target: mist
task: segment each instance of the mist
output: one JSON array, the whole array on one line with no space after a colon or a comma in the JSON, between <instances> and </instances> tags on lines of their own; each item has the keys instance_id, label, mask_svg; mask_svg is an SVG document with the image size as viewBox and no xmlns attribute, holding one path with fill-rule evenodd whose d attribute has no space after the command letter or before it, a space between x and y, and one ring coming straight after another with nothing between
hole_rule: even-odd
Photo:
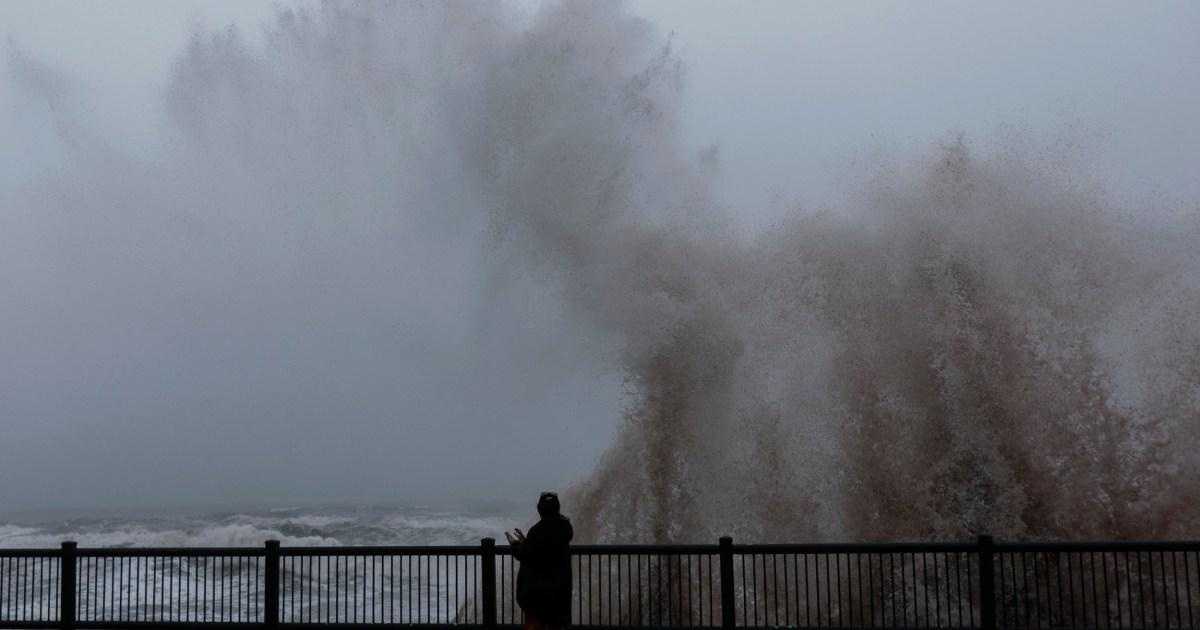
<instances>
[{"instance_id":1,"label":"mist","mask_svg":"<svg viewBox=\"0 0 1200 630\"><path fill-rule=\"evenodd\" d=\"M448 80L458 54L484 73L483 54L513 35L488 22L511 18L461 8L381 8L372 15L328 7L278 16L262 50L254 50L235 29L196 33L182 44L158 103L167 121L153 147L125 146L89 105L88 83L12 45L6 59L13 125L23 151L43 163L12 167L30 175L5 188L4 262L5 506L209 505L327 501L457 502L511 497L566 483L586 470L610 432L620 382L594 362L548 289L528 280L505 281L503 253L488 248L488 223L473 173L461 164L457 124L472 106L471 86ZM460 22L463 33L445 50L435 50L445 21Z\"/></svg>"},{"instance_id":2,"label":"mist","mask_svg":"<svg viewBox=\"0 0 1200 630\"><path fill-rule=\"evenodd\" d=\"M772 195L763 195L761 162L741 166L719 140L697 131L686 48L629 5L326 5L279 9L259 35L197 25L180 45L151 109L164 117L150 143L126 142L91 104L89 84L12 40L7 55L6 133L28 158L5 160L0 258L5 439L0 502L17 507L221 505L305 501L461 501L528 496L542 487L565 486L583 540L700 541L726 533L753 540L960 538L983 530L1010 537L1124 538L1194 536L1200 382L1195 183L1185 177L1196 155L1194 120L1161 152L1112 169L1113 157L1141 144L1129 119L1112 122L1124 135L1107 145L1070 128L1043 135L1044 119L964 133L959 119L933 107L906 109L926 122L897 130L895 145L859 146L861 130L833 152L818 122L791 121L770 131L800 156ZM1177 71L1182 96L1196 100L1195 65ZM1194 43L1176 54L1180 69L1198 52ZM761 114L742 129L759 129L779 120ZM749 109L771 107L748 91ZM802 193L792 186L831 179Z\"/></svg>"}]
</instances>

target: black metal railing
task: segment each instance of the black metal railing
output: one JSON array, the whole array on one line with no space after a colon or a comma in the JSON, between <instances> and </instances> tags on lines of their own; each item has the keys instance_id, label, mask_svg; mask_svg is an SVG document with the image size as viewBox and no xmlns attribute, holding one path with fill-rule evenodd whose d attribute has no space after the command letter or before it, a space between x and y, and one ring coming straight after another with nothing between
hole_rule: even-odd
<instances>
[{"instance_id":1,"label":"black metal railing","mask_svg":"<svg viewBox=\"0 0 1200 630\"><path fill-rule=\"evenodd\" d=\"M75 597L74 618L78 627L127 627L131 624L208 623L241 624L261 624L264 620L265 550L240 548L152 549L124 548L120 549L79 549L74 554L76 580L71 594Z\"/></svg>"},{"instance_id":2,"label":"black metal railing","mask_svg":"<svg viewBox=\"0 0 1200 630\"><path fill-rule=\"evenodd\" d=\"M572 621L575 625L617 627L721 627L720 551L717 545L678 545L672 546L606 545L601 546L579 546L573 549L572 562L574 584ZM520 623L520 611L511 605L507 605L508 615L501 618L504 623ZM511 601L513 592L510 584L504 601ZM511 576L513 566L509 563L505 568Z\"/></svg>"},{"instance_id":3,"label":"black metal railing","mask_svg":"<svg viewBox=\"0 0 1200 630\"><path fill-rule=\"evenodd\" d=\"M1002 627L1200 628L1200 557L1196 543L1161 543L1048 544L996 544L995 585L996 621Z\"/></svg>"},{"instance_id":4,"label":"black metal railing","mask_svg":"<svg viewBox=\"0 0 1200 630\"><path fill-rule=\"evenodd\" d=\"M12 624L34 624L46 622L58 624L61 620L60 612L63 608L60 585L63 577L63 563L60 558L60 551L55 549L30 549L26 550L0 550L0 624L4 627L20 627Z\"/></svg>"},{"instance_id":5,"label":"black metal railing","mask_svg":"<svg viewBox=\"0 0 1200 630\"><path fill-rule=\"evenodd\" d=\"M984 627L979 574L979 546L966 544L884 544L876 545L739 545L734 556L735 625L745 627L915 627L965 628Z\"/></svg>"},{"instance_id":6,"label":"black metal railing","mask_svg":"<svg viewBox=\"0 0 1200 630\"><path fill-rule=\"evenodd\" d=\"M483 613L480 605L481 547L434 547L282 548L280 554L279 622L285 624L482 625Z\"/></svg>"},{"instance_id":7,"label":"black metal railing","mask_svg":"<svg viewBox=\"0 0 1200 630\"><path fill-rule=\"evenodd\" d=\"M572 547L574 624L584 627L764 628L1200 628L1200 542L1105 543L996 543L984 535L971 544L878 544L736 545L726 537L717 545L605 545ZM518 626L523 619L515 599L517 564L510 549L485 538L479 546L384 547L282 547L274 540L259 548L80 549L68 541L58 549L0 550L0 628L240 628L381 626L494 628Z\"/></svg>"}]
</instances>

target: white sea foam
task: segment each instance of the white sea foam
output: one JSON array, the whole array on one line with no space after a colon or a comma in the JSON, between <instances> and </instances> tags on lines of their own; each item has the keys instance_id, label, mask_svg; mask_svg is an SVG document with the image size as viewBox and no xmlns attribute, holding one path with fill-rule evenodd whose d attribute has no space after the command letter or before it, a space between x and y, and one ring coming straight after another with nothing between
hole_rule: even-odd
<instances>
[{"instance_id":1,"label":"white sea foam","mask_svg":"<svg viewBox=\"0 0 1200 630\"><path fill-rule=\"evenodd\" d=\"M81 547L261 547L266 540L279 540L284 547L376 545L478 545L480 538L512 525L510 518L408 509L312 510L289 509L227 515L116 518L80 515L66 523L0 524L0 548L55 548L64 540L76 540ZM301 605L285 598L282 614L311 615L318 609L329 610L334 602L356 601L354 610L368 610L367 602L411 596L396 619L448 621L463 607L469 607L472 591L460 586L479 569L468 556L401 562L342 556L339 560L285 559L281 567L286 585L312 584ZM210 614L259 615L262 588L256 563L223 565L211 559L205 566L178 559L159 560L149 564L91 564L85 571L80 597L82 615L115 616L144 612L135 596L154 591L153 597L164 610L172 611L176 597L184 608L203 610ZM36 563L0 565L0 582L27 585L31 598L13 602L0 600L0 619L43 614L46 593L52 593L57 560L47 559ZM190 585L192 595L182 596L174 585L182 581ZM195 593L210 592L207 599Z\"/></svg>"},{"instance_id":2,"label":"white sea foam","mask_svg":"<svg viewBox=\"0 0 1200 630\"><path fill-rule=\"evenodd\" d=\"M0 524L0 547L34 547L39 546L34 544L28 544L29 539L34 539L41 534L41 530L34 527L29 527L7 524Z\"/></svg>"},{"instance_id":3,"label":"white sea foam","mask_svg":"<svg viewBox=\"0 0 1200 630\"><path fill-rule=\"evenodd\" d=\"M27 548L57 547L62 540L73 540L86 547L259 547L267 540L278 540L285 546L394 545L447 545L478 544L481 537L492 536L523 523L519 518L410 510L360 510L308 512L290 509L241 514L164 518L160 517L100 518L83 515L67 522L50 521L32 524L0 524L0 547Z\"/></svg>"}]
</instances>

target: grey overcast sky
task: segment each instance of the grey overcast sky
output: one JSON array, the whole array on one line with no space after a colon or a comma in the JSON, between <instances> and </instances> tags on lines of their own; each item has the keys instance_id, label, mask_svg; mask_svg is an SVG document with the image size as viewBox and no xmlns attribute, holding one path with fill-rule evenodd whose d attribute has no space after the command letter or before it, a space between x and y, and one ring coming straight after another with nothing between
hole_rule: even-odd
<instances>
[{"instance_id":1,"label":"grey overcast sky","mask_svg":"<svg viewBox=\"0 0 1200 630\"><path fill-rule=\"evenodd\" d=\"M413 304L399 297L382 298L412 330L402 343L373 338L370 329L331 332L344 315L333 305L313 316L327 336L298 348L278 334L278 364L261 348L241 354L258 330L249 311L171 320L184 331L146 331L114 325L89 329L84 318L45 319L56 308L104 309L125 294L143 296L114 275L102 286L54 287L10 269L0 299L45 298L55 308L0 304L1 333L0 400L0 515L7 510L303 501L510 497L586 475L621 421L621 378L600 361L579 360L590 352L545 293L531 287L501 324L441 315L477 307L473 282L463 273L440 302ZM958 132L984 140L1009 128L1080 148L1111 194L1131 203L1189 204L1200 198L1200 2L729 2L655 0L628 4L667 35L686 66L684 122L689 147L719 146L718 193L741 224L759 230L787 211L835 203L846 183L842 173L868 155L917 152ZM153 161L165 142L163 92L191 31L235 26L255 42L277 3L254 0L7 1L0 4L0 31L19 54L46 64L85 86L79 112L131 154ZM0 192L18 189L58 157L38 139L48 122L25 114L11 73L0 73ZM113 322L128 308L154 310L154 301L114 307ZM437 293L438 278L405 280ZM471 243L457 243L465 260L474 256ZM524 340L513 347L494 340L508 335ZM324 364L293 371L287 362ZM131 339L135 353L113 351ZM513 357L511 347L533 349Z\"/></svg>"},{"instance_id":2,"label":"grey overcast sky","mask_svg":"<svg viewBox=\"0 0 1200 630\"><path fill-rule=\"evenodd\" d=\"M1200 149L1200 6L1190 2L841 2L758 0L748 2L651 0L630 3L630 8L670 34L688 66L686 118L694 145L720 144L724 185L731 198L758 215L786 211L797 201L814 205L827 199L839 168L864 152L911 150L958 131L984 137L1003 125L1024 127L1036 134L1066 134L1091 144L1107 175L1119 179L1111 189L1192 201L1200 192L1200 178L1192 177ZM41 58L74 70L98 88L105 116L153 142L145 122L159 116L151 92L163 88L171 63L194 24L215 28L235 24L252 38L277 5L274 0L184 0L107 2L55 0L27 1L0 2L0 26L16 42Z\"/></svg>"}]
</instances>

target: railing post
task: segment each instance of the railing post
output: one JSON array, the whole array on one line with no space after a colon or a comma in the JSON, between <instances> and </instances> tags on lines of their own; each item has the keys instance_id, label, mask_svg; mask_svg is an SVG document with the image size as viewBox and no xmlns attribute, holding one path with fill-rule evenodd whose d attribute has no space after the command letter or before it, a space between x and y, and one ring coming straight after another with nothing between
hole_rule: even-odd
<instances>
[{"instance_id":1,"label":"railing post","mask_svg":"<svg viewBox=\"0 0 1200 630\"><path fill-rule=\"evenodd\" d=\"M735 597L733 563L733 546L731 536L719 537L719 554L722 614L722 628L730 629L735 627Z\"/></svg>"},{"instance_id":2,"label":"railing post","mask_svg":"<svg viewBox=\"0 0 1200 630\"><path fill-rule=\"evenodd\" d=\"M994 541L991 535L980 535L978 539L981 605L981 627L985 630L996 630L996 607L994 573Z\"/></svg>"},{"instance_id":3,"label":"railing post","mask_svg":"<svg viewBox=\"0 0 1200 630\"><path fill-rule=\"evenodd\" d=\"M264 589L264 625L268 628L277 627L279 623L280 577L280 542L276 540L268 540L265 544Z\"/></svg>"},{"instance_id":4,"label":"railing post","mask_svg":"<svg viewBox=\"0 0 1200 630\"><path fill-rule=\"evenodd\" d=\"M481 566L483 626L489 629L494 629L497 625L496 602L496 583L495 538L486 537L481 540Z\"/></svg>"},{"instance_id":5,"label":"railing post","mask_svg":"<svg viewBox=\"0 0 1200 630\"><path fill-rule=\"evenodd\" d=\"M60 562L60 627L64 630L73 630L76 620L76 559L77 543L73 541L64 541L61 545L62 552Z\"/></svg>"}]
</instances>

